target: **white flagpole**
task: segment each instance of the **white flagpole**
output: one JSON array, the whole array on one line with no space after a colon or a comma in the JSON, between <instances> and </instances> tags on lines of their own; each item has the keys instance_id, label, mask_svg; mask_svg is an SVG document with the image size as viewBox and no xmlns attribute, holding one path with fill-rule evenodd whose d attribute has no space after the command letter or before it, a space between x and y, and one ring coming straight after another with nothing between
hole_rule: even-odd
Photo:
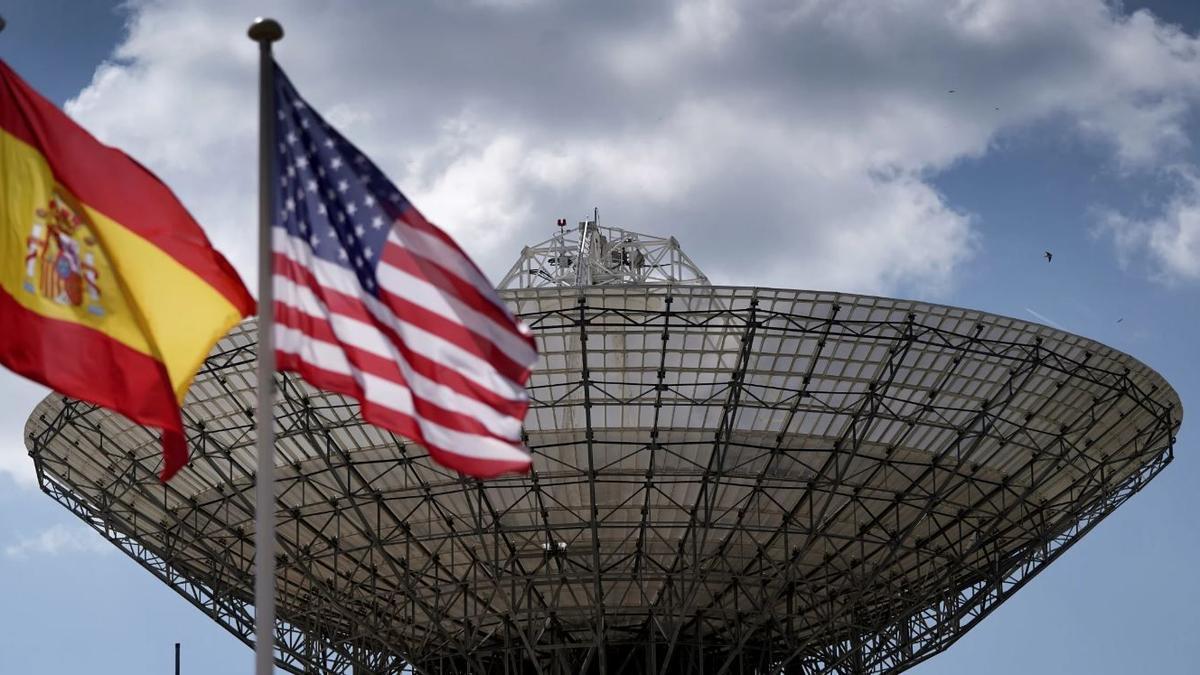
<instances>
[{"instance_id":1,"label":"white flagpole","mask_svg":"<svg viewBox=\"0 0 1200 675\"><path fill-rule=\"evenodd\" d=\"M255 525L255 615L256 675L272 675L274 666L275 570L274 428L273 419L275 357L273 339L273 283L271 225L273 215L271 170L275 141L274 68L271 44L283 37L283 28L274 20L260 17L255 20L248 31L249 37L260 44L259 236L258 333L257 356L257 406L256 410L257 450Z\"/></svg>"}]
</instances>

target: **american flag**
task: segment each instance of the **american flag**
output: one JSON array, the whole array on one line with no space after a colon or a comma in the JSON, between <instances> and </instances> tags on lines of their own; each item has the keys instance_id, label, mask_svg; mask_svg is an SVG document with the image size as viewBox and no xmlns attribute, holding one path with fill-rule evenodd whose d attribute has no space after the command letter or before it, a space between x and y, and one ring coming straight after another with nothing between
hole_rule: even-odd
<instances>
[{"instance_id":1,"label":"american flag","mask_svg":"<svg viewBox=\"0 0 1200 675\"><path fill-rule=\"evenodd\" d=\"M314 386L358 399L364 420L423 444L437 463L480 479L529 468L531 458L521 442L521 425L529 402L525 384L537 354L530 330L510 313L486 278L449 236L426 220L369 159L328 124L300 96L277 64L275 68L278 149L273 170L277 219L273 227L275 342L279 370L295 371Z\"/></svg>"}]
</instances>

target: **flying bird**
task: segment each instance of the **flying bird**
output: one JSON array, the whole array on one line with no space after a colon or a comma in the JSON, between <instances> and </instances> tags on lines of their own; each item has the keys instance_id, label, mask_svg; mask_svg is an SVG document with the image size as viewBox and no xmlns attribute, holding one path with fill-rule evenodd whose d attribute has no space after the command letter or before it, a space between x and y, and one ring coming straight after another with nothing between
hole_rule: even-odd
<instances>
[{"instance_id":1,"label":"flying bird","mask_svg":"<svg viewBox=\"0 0 1200 675\"><path fill-rule=\"evenodd\" d=\"M1044 257L1045 257L1048 263L1052 261L1053 255L1050 251L1045 251L1044 253Z\"/></svg>"},{"instance_id":2,"label":"flying bird","mask_svg":"<svg viewBox=\"0 0 1200 675\"><path fill-rule=\"evenodd\" d=\"M1123 318L1124 317L1120 318L1115 322L1119 324L1123 322Z\"/></svg>"},{"instance_id":3,"label":"flying bird","mask_svg":"<svg viewBox=\"0 0 1200 675\"><path fill-rule=\"evenodd\" d=\"M954 89L950 89L949 91L948 89L948 93L952 94L956 93Z\"/></svg>"}]
</instances>

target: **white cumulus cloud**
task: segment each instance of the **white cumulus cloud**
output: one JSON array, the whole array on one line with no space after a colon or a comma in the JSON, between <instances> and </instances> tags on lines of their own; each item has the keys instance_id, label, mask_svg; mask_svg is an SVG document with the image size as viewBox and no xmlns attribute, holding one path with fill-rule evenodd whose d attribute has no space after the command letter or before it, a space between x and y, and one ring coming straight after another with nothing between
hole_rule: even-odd
<instances>
[{"instance_id":1,"label":"white cumulus cloud","mask_svg":"<svg viewBox=\"0 0 1200 675\"><path fill-rule=\"evenodd\" d=\"M14 559L22 559L40 556L49 556L80 553L95 553L104 554L113 550L112 545L105 541L98 533L83 525L70 525L56 524L39 533L22 538L4 547L4 556Z\"/></svg>"},{"instance_id":2,"label":"white cumulus cloud","mask_svg":"<svg viewBox=\"0 0 1200 675\"><path fill-rule=\"evenodd\" d=\"M1200 176L1192 166L1183 165L1172 168L1172 172L1178 179L1176 191L1156 216L1140 218L1109 210L1102 212L1095 234L1110 237L1122 267L1143 271L1156 280L1169 285L1200 280Z\"/></svg>"},{"instance_id":3,"label":"white cumulus cloud","mask_svg":"<svg viewBox=\"0 0 1200 675\"><path fill-rule=\"evenodd\" d=\"M522 245L548 237L554 219L600 208L603 222L679 237L698 264L719 281L891 293L938 293L981 246L972 218L935 191L928 178L963 158L984 155L999 132L1048 119L1066 119L1082 136L1110 146L1116 161L1134 169L1187 149L1183 123L1200 90L1197 40L1141 11L1128 16L1102 0L910 0L900 4L859 0L783 0L577 3L523 2L418 5L380 2L354 4L133 0L128 36L67 110L102 138L131 152L174 186L248 280L252 280L255 166L256 47L243 35L250 16L274 12L288 31L276 53L303 94L387 171L429 217L459 237L492 276L500 276Z\"/></svg>"}]
</instances>

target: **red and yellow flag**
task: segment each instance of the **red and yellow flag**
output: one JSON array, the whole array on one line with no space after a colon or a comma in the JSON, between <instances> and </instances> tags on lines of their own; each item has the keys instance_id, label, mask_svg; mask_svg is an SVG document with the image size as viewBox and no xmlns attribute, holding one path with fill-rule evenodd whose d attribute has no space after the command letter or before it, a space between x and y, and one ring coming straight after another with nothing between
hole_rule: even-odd
<instances>
[{"instance_id":1,"label":"red and yellow flag","mask_svg":"<svg viewBox=\"0 0 1200 675\"><path fill-rule=\"evenodd\" d=\"M121 151L102 144L34 90L0 60L0 364L67 395L116 410L136 422L163 429L164 481L188 461L180 408L193 377L216 341L243 317L255 312L255 303L231 265L212 247L202 230L168 188L151 173Z\"/></svg>"}]
</instances>

